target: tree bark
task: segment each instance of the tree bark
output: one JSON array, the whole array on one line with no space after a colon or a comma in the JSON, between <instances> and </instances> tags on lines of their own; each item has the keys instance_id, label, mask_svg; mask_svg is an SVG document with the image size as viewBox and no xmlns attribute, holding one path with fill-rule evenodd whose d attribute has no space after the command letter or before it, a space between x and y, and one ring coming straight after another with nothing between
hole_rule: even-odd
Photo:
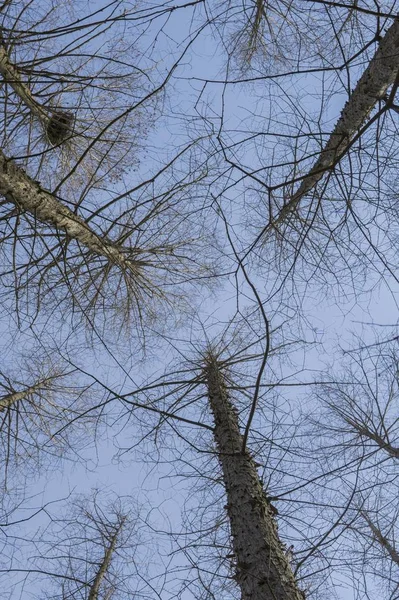
<instances>
[{"instance_id":1,"label":"tree bark","mask_svg":"<svg viewBox=\"0 0 399 600\"><path fill-rule=\"evenodd\" d=\"M14 392L0 397L0 413L11 407L18 402L25 399L30 395L35 393L41 390L48 388L48 385L51 380L52 379L48 378L41 381L18 392Z\"/></svg>"},{"instance_id":2,"label":"tree bark","mask_svg":"<svg viewBox=\"0 0 399 600\"><path fill-rule=\"evenodd\" d=\"M347 102L328 141L311 170L302 181L299 187L292 197L282 209L276 221L283 221L286 216L295 209L305 195L311 191L322 178L326 172L331 170L349 148L352 139L360 126L364 123L377 102L383 98L390 86L394 84L399 72L399 21L397 17L382 39L377 51L364 72Z\"/></svg>"},{"instance_id":3,"label":"tree bark","mask_svg":"<svg viewBox=\"0 0 399 600\"><path fill-rule=\"evenodd\" d=\"M125 519L121 519L121 521L117 528L111 537L110 536L109 544L105 551L103 559L101 563L94 579L93 583L90 588L88 600L98 600L98 596L100 589L101 584L110 566L113 554L115 550L117 544L118 536L123 526Z\"/></svg>"},{"instance_id":4,"label":"tree bark","mask_svg":"<svg viewBox=\"0 0 399 600\"><path fill-rule=\"evenodd\" d=\"M112 263L117 265L123 269L138 270L139 261L134 260L128 256L129 250L118 247L110 241L93 231L86 222L67 207L50 192L42 188L39 183L30 178L12 159L8 159L0 149L0 193L19 208L33 215L38 221L64 231L71 238L95 254L102 256Z\"/></svg>"},{"instance_id":5,"label":"tree bark","mask_svg":"<svg viewBox=\"0 0 399 600\"><path fill-rule=\"evenodd\" d=\"M29 88L22 80L19 72L17 68L10 59L0 33L0 72L4 79L13 89L18 96L31 111L42 123L45 127L49 123L50 119L45 109L36 101Z\"/></svg>"},{"instance_id":6,"label":"tree bark","mask_svg":"<svg viewBox=\"0 0 399 600\"><path fill-rule=\"evenodd\" d=\"M209 402L214 418L214 435L222 468L227 499L227 507L230 523L234 551L237 563L236 577L241 589L243 600L304 600L304 594L299 588L295 580L284 545L280 542L274 514L276 510L268 500L261 483L253 460L248 451L243 452L243 439L240 432L237 414L230 400L222 374L215 358L210 355L206 368L206 374Z\"/></svg>"},{"instance_id":7,"label":"tree bark","mask_svg":"<svg viewBox=\"0 0 399 600\"><path fill-rule=\"evenodd\" d=\"M390 557L392 561L396 563L399 567L399 554L394 545L389 541L387 537L383 535L380 529L376 526L374 524L365 511L360 511L364 519L365 519L373 534L373 536Z\"/></svg>"},{"instance_id":8,"label":"tree bark","mask_svg":"<svg viewBox=\"0 0 399 600\"><path fill-rule=\"evenodd\" d=\"M390 456L394 458L399 459L399 447L395 447L387 441L380 435L378 433L374 432L368 427L362 424L358 423L354 420L346 418L346 422L352 426L360 435L365 437L373 441L383 450L387 452Z\"/></svg>"}]
</instances>

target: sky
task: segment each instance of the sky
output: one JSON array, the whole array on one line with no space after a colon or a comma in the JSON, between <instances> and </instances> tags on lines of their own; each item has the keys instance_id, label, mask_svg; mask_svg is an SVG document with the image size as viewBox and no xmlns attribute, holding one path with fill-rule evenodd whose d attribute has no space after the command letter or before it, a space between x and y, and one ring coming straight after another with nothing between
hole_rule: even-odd
<instances>
[{"instance_id":1,"label":"sky","mask_svg":"<svg viewBox=\"0 0 399 600\"><path fill-rule=\"evenodd\" d=\"M173 108L173 117L160 119L150 131L146 143L149 149L143 156L139 167L126 176L126 186L132 186L153 171L164 156L169 154L173 144L181 143L197 130L196 123L188 134L184 127L182 115L194 114L206 115L215 127L220 121L222 98L225 122L232 130L244 119L249 129L262 119L262 108L269 115L268 105L271 101L262 83L251 85L233 85L226 88L220 83L208 84L201 93L201 99L197 104L198 92L204 88L203 79L223 80L226 63L217 39L207 34L198 39L174 74L171 84L172 91L165 99L165 108ZM126 453L118 463L113 433L118 427L117 423L109 431L101 430L104 439L96 439L96 449L84 450L82 462L67 462L59 469L51 469L29 485L29 506L67 497L70 492L87 493L94 488L106 488L122 495L135 495L139 501L160 508L150 514L159 526L165 518L165 527L177 528L181 527L180 512L187 499L187 488L170 477L170 465L162 463L155 468L152 463L144 464L139 452ZM331 284L322 290L317 283L301 303L301 309L309 320L304 333L319 343L305 354L304 362L308 374L329 366L337 347L351 347L354 335L359 335L365 341L374 339L373 329L369 324L397 326L397 285L388 280L369 294L355 298L348 286L346 299L340 291L340 306L336 303ZM69 339L66 347L79 343L79 362L89 373L107 381L110 387L127 391L133 386L126 373L135 381L140 381L144 375L162 370L165 362L172 358L172 351L167 344L160 343L158 348L149 348L147 355L152 358L145 363L133 354L124 365L125 374L117 362L129 355L129 349L125 339L107 340L107 348L97 343L95 351L87 350L90 342L83 333ZM160 75L170 69L176 49L184 46L193 12L189 9L173 13L157 39L157 49L151 56L154 72ZM227 322L236 309L235 281L232 277L226 280L222 291L199 302L198 314L193 318L194 324L205 323L209 331L216 329L221 321ZM302 76L300 82L303 108L317 113L319 85L323 83L317 76ZM334 122L342 109L343 95L335 94L329 104L325 122ZM247 165L258 164L268 149L256 156L253 144L247 144L243 161ZM117 446L125 448L131 444L132 430L127 426L117 437ZM268 293L262 269L257 269L253 282L266 298ZM157 23L152 23L140 41L143 48L152 41ZM240 279L247 296L240 297L243 307L253 307L254 297ZM187 341L192 334L188 324L176 331L176 337ZM237 185L223 199L238 203L241 186ZM41 514L30 523L33 531L47 519ZM338 590L340 600L353 598L349 589ZM191 591L185 591L182 600L192 600ZM25 331L18 342L23 346L26 342ZM11 340L7 338L3 346L11 347ZM58 328L60 338L66 337L65 332ZM366 281L372 287L373 275ZM202 129L203 121L199 119L198 129ZM20 597L18 591L11 599ZM195 343L202 341L195 335ZM299 350L298 363L303 353ZM237 138L246 134L237 132ZM25 598L26 590L20 596Z\"/></svg>"}]
</instances>

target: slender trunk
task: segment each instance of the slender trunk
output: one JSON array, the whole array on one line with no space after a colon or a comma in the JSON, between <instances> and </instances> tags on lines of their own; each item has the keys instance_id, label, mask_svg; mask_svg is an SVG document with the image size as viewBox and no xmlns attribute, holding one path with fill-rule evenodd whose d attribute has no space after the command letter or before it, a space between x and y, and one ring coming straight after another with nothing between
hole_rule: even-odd
<instances>
[{"instance_id":1,"label":"slender trunk","mask_svg":"<svg viewBox=\"0 0 399 600\"><path fill-rule=\"evenodd\" d=\"M0 33L0 72L4 79L13 89L22 101L41 122L45 126L49 123L50 119L45 109L36 101L29 88L23 81L17 68L10 59Z\"/></svg>"},{"instance_id":2,"label":"slender trunk","mask_svg":"<svg viewBox=\"0 0 399 600\"><path fill-rule=\"evenodd\" d=\"M373 536L376 540L387 553L390 557L392 561L396 563L399 567L399 554L395 547L382 533L380 529L376 526L374 524L366 513L362 511L361 513L363 517L366 521L373 534Z\"/></svg>"},{"instance_id":3,"label":"slender trunk","mask_svg":"<svg viewBox=\"0 0 399 600\"><path fill-rule=\"evenodd\" d=\"M103 559L101 563L94 579L93 583L90 588L88 600L98 600L98 596L101 584L110 566L113 554L115 550L117 542L118 536L123 526L125 519L122 519L119 525L112 536L110 537L109 544L105 551Z\"/></svg>"},{"instance_id":4,"label":"slender trunk","mask_svg":"<svg viewBox=\"0 0 399 600\"><path fill-rule=\"evenodd\" d=\"M365 437L375 442L380 448L388 453L392 457L398 459L399 457L399 447L395 447L387 441L384 440L384 438L375 432L372 431L367 427L359 423L352 419L346 418L347 423L351 425L360 435Z\"/></svg>"},{"instance_id":5,"label":"slender trunk","mask_svg":"<svg viewBox=\"0 0 399 600\"><path fill-rule=\"evenodd\" d=\"M277 526L274 515L275 510L268 500L261 483L253 460L248 452L243 453L243 439L239 429L237 414L231 402L221 373L215 358L210 355L206 369L206 373L209 401L214 417L214 434L218 449L220 463L222 467L227 500L227 507L233 541L233 546L237 564L237 580L240 586L243 600L303 600L304 595L297 585L283 545L279 540Z\"/></svg>"},{"instance_id":6,"label":"slender trunk","mask_svg":"<svg viewBox=\"0 0 399 600\"><path fill-rule=\"evenodd\" d=\"M124 269L138 269L138 262L131 259L129 261L128 250L118 247L104 237L94 232L84 220L74 213L50 192L42 188L39 183L28 176L12 159L8 159L0 149L0 193L19 208L33 215L38 221L64 231L70 238L75 240L92 252L105 258L111 263L115 264Z\"/></svg>"},{"instance_id":7,"label":"slender trunk","mask_svg":"<svg viewBox=\"0 0 399 600\"><path fill-rule=\"evenodd\" d=\"M302 181L298 189L293 196L282 209L277 221L282 221L299 204L303 197L313 189L327 171L331 170L348 149L351 141L360 126L364 123L377 102L383 98L390 86L394 84L399 71L399 19L395 19L393 23L381 41L378 49L356 86L345 106L328 141L311 170Z\"/></svg>"}]
</instances>

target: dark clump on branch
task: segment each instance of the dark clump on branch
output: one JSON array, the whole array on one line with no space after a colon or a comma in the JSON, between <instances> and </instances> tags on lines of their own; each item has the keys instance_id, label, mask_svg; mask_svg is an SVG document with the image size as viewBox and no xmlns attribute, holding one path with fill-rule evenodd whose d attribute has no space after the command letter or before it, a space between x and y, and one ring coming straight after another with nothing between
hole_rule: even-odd
<instances>
[{"instance_id":1,"label":"dark clump on branch","mask_svg":"<svg viewBox=\"0 0 399 600\"><path fill-rule=\"evenodd\" d=\"M46 129L46 134L49 141L52 145L57 145L61 144L69 138L73 132L74 118L73 113L65 111L59 111L54 113L49 120Z\"/></svg>"}]
</instances>

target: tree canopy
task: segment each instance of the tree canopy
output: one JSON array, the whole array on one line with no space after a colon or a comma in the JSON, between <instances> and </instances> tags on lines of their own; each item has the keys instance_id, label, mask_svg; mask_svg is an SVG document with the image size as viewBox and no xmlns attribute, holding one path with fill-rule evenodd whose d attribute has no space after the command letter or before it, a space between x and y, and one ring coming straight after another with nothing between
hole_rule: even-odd
<instances>
[{"instance_id":1,"label":"tree canopy","mask_svg":"<svg viewBox=\"0 0 399 600\"><path fill-rule=\"evenodd\" d=\"M398 502L399 400L397 309L399 237L398 166L399 7L397 2L308 0L155 2L105 1L5 0L0 7L0 253L1 365L0 380L1 590L7 600L127 600L138 595L149 600L234 598L268 600L399 598Z\"/></svg>"}]
</instances>

